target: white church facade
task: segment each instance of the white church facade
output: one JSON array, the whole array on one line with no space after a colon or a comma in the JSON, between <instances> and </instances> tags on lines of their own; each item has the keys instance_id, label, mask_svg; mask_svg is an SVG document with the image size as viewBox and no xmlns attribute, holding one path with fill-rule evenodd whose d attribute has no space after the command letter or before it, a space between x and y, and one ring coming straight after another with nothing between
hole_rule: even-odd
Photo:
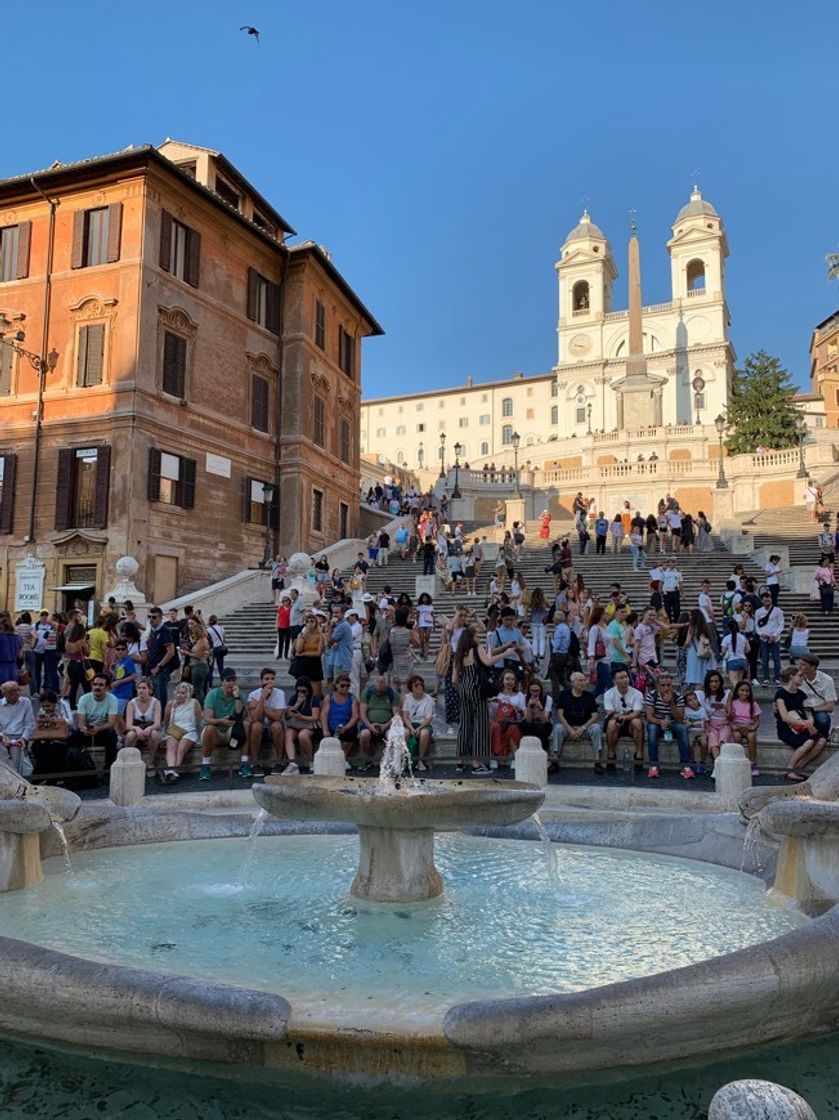
<instances>
[{"instance_id":1,"label":"white church facade","mask_svg":"<svg viewBox=\"0 0 839 1120\"><path fill-rule=\"evenodd\" d=\"M512 463L514 436L519 436L519 460L537 466L566 457L581 437L642 427L707 425L725 411L731 387L734 353L729 338L730 321L725 292L725 262L729 250L722 218L696 187L679 212L666 245L671 261L672 300L643 307L637 239L630 238L630 309L635 302L635 340L630 335L630 310L613 310L612 289L618 272L611 244L586 212L565 240L556 265L559 292L557 364L549 373L484 383L468 381L465 386L361 401L361 451L407 467L432 468L441 461L454 462L454 443L460 445L460 460L477 467L488 461Z\"/></svg>"}]
</instances>

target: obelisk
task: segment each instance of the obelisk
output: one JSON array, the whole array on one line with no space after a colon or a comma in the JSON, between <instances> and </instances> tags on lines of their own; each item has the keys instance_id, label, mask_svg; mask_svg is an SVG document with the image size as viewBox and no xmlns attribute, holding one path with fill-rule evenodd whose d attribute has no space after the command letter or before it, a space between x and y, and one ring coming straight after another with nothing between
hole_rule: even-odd
<instances>
[{"instance_id":1,"label":"obelisk","mask_svg":"<svg viewBox=\"0 0 839 1120\"><path fill-rule=\"evenodd\" d=\"M658 379L649 376L644 351L640 254L636 223L633 217L628 248L629 326L628 351L626 362L626 375L615 386L619 399L619 426L625 430L641 429L661 423L661 392Z\"/></svg>"},{"instance_id":2,"label":"obelisk","mask_svg":"<svg viewBox=\"0 0 839 1120\"><path fill-rule=\"evenodd\" d=\"M643 347L642 298L640 261L640 249L637 233L637 226L634 217L630 229L628 252L629 320L629 334L627 368L627 378L631 380L638 375L646 377L646 362Z\"/></svg>"}]
</instances>

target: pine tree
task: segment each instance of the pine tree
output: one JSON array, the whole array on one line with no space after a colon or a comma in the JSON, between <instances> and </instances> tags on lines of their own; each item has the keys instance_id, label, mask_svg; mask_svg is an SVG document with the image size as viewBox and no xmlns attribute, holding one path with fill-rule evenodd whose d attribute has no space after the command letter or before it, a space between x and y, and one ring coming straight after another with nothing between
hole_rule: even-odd
<instances>
[{"instance_id":1,"label":"pine tree","mask_svg":"<svg viewBox=\"0 0 839 1120\"><path fill-rule=\"evenodd\" d=\"M782 367L778 359L760 350L746 358L743 369L735 369L727 416L730 433L725 443L731 454L752 453L760 446L778 450L796 446L802 421L800 414L792 403L796 390L791 381L789 372Z\"/></svg>"}]
</instances>

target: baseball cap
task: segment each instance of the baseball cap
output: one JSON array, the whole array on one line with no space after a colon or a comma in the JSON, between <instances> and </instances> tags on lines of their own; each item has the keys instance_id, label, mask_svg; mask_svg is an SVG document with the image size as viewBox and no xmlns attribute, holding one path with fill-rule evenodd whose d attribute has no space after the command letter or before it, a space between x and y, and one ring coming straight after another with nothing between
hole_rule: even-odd
<instances>
[{"instance_id":1,"label":"baseball cap","mask_svg":"<svg viewBox=\"0 0 839 1120\"><path fill-rule=\"evenodd\" d=\"M237 675L236 670L228 667L223 669L220 675L222 680L231 679L236 679Z\"/></svg>"}]
</instances>

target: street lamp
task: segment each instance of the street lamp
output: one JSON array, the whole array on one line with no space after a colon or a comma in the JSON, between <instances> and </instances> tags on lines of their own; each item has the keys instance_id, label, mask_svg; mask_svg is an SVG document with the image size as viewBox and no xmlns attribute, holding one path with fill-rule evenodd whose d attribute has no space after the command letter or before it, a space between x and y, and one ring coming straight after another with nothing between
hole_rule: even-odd
<instances>
[{"instance_id":1,"label":"street lamp","mask_svg":"<svg viewBox=\"0 0 839 1120\"><path fill-rule=\"evenodd\" d=\"M440 472L439 476L442 480L446 478L445 461L445 446L446 436L444 432L440 432L440 449L439 453L440 457Z\"/></svg>"},{"instance_id":2,"label":"street lamp","mask_svg":"<svg viewBox=\"0 0 839 1120\"><path fill-rule=\"evenodd\" d=\"M459 441L454 444L455 462L455 479L454 488L451 495L451 500L459 500L462 496L459 487L459 456L462 450L462 446Z\"/></svg>"},{"instance_id":3,"label":"street lamp","mask_svg":"<svg viewBox=\"0 0 839 1120\"><path fill-rule=\"evenodd\" d=\"M719 446L719 466L716 484L716 489L724 489L728 488L729 484L725 476L723 464L723 434L725 427L725 417L720 413L714 420L715 427L718 434Z\"/></svg>"},{"instance_id":4,"label":"street lamp","mask_svg":"<svg viewBox=\"0 0 839 1120\"><path fill-rule=\"evenodd\" d=\"M514 470L516 481L516 494L520 499L521 495L518 471L518 452L521 436L515 431L514 431L511 438L514 454Z\"/></svg>"},{"instance_id":5,"label":"street lamp","mask_svg":"<svg viewBox=\"0 0 839 1120\"><path fill-rule=\"evenodd\" d=\"M265 528L263 558L260 566L264 569L268 567L271 561L271 556L272 506L275 489L274 484L266 482L262 484Z\"/></svg>"},{"instance_id":6,"label":"street lamp","mask_svg":"<svg viewBox=\"0 0 839 1120\"><path fill-rule=\"evenodd\" d=\"M55 349L50 350L45 357L26 350L20 344L25 341L25 332L19 328L9 340L5 338L13 324L0 312L0 344L10 346L13 352L26 359L38 374L38 393L35 417L36 425L33 450L32 489L29 522L29 529L26 540L32 542L35 538L35 519L37 495L37 481L43 420L43 402L47 373L55 370L59 355Z\"/></svg>"},{"instance_id":7,"label":"street lamp","mask_svg":"<svg viewBox=\"0 0 839 1120\"><path fill-rule=\"evenodd\" d=\"M703 405L703 394L705 387L705 382L703 377L699 373L692 379L692 385L694 392L694 404L696 416L696 421L697 425L701 426L701 409Z\"/></svg>"},{"instance_id":8,"label":"street lamp","mask_svg":"<svg viewBox=\"0 0 839 1120\"><path fill-rule=\"evenodd\" d=\"M423 467L424 453L424 449L421 441L418 446L417 453L418 467L421 471Z\"/></svg>"},{"instance_id":9,"label":"street lamp","mask_svg":"<svg viewBox=\"0 0 839 1120\"><path fill-rule=\"evenodd\" d=\"M587 436L592 434L591 424L592 406L590 401L586 406L587 422Z\"/></svg>"},{"instance_id":10,"label":"street lamp","mask_svg":"<svg viewBox=\"0 0 839 1120\"><path fill-rule=\"evenodd\" d=\"M798 431L799 461L799 467L796 478L803 479L807 478L808 474L805 461L804 452L804 446L805 432L803 427L800 427Z\"/></svg>"}]
</instances>

